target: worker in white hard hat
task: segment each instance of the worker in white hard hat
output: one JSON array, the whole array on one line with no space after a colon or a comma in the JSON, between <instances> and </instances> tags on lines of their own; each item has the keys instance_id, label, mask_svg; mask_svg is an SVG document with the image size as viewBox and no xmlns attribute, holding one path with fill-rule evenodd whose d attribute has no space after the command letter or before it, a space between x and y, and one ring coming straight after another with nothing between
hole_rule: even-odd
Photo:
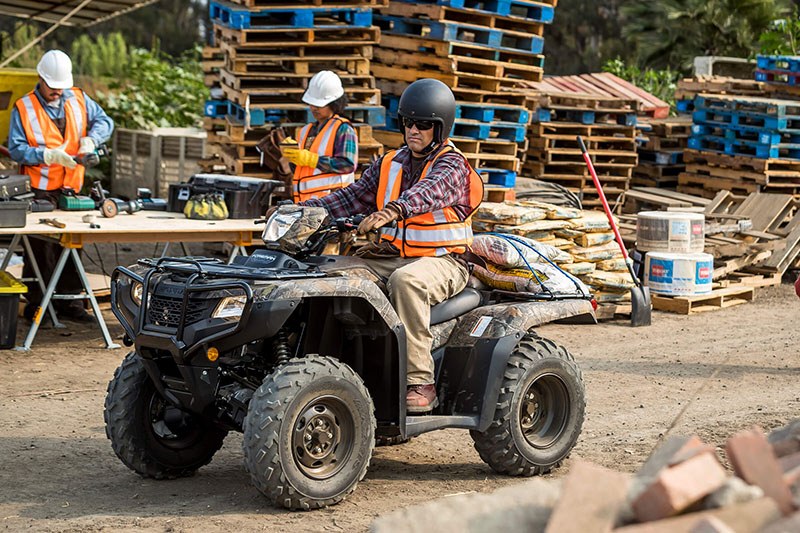
<instances>
[{"instance_id":1,"label":"worker in white hard hat","mask_svg":"<svg viewBox=\"0 0 800 533\"><path fill-rule=\"evenodd\" d=\"M29 175L35 198L48 200L57 206L64 186L78 192L83 186L85 168L75 161L76 156L93 152L110 137L114 126L113 121L96 102L73 85L72 63L68 55L59 50L50 50L43 55L37 66L39 77L38 83L32 91L18 100L12 110L8 142L8 148L12 159L20 165L20 172ZM46 284L55 268L61 249L59 244L32 238L31 244ZM93 321L79 300L55 300L54 305L60 316L81 321ZM81 285L74 263L68 261L57 289L58 294L80 293ZM31 283L27 294L28 304L25 315L30 319L34 317L42 296L38 283ZM26 261L23 276L36 277L30 263Z\"/></svg>"},{"instance_id":2,"label":"worker in white hard hat","mask_svg":"<svg viewBox=\"0 0 800 533\"><path fill-rule=\"evenodd\" d=\"M356 131L347 119L341 116L347 104L347 100L340 77L332 71L323 70L313 76L302 98L303 102L310 106L310 111L315 121L300 129L296 146L282 144L281 151L284 157L291 163L293 198L295 202L322 197L335 190L354 184L356 167L358 159L358 141Z\"/></svg>"}]
</instances>

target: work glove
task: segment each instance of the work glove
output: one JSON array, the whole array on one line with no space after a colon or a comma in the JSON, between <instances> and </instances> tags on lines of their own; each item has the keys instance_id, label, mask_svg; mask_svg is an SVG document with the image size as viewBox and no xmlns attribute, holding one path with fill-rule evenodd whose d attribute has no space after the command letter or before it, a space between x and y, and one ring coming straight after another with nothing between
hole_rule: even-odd
<instances>
[{"instance_id":1,"label":"work glove","mask_svg":"<svg viewBox=\"0 0 800 533\"><path fill-rule=\"evenodd\" d=\"M88 137L84 137L80 139L78 154L86 154L95 152L96 148L96 143L92 138Z\"/></svg>"},{"instance_id":2,"label":"work glove","mask_svg":"<svg viewBox=\"0 0 800 533\"><path fill-rule=\"evenodd\" d=\"M284 180L292 174L289 165L289 161L281 154L280 144L286 137L285 131L281 126L273 129L257 143L256 147L261 155L261 165L267 167L276 173L277 177Z\"/></svg>"},{"instance_id":3,"label":"work glove","mask_svg":"<svg viewBox=\"0 0 800 533\"><path fill-rule=\"evenodd\" d=\"M48 165L58 164L70 169L73 169L78 165L71 155L67 154L65 150L67 144L66 142L57 148L46 148L43 153L44 163Z\"/></svg>"},{"instance_id":4,"label":"work glove","mask_svg":"<svg viewBox=\"0 0 800 533\"><path fill-rule=\"evenodd\" d=\"M361 221L358 227L358 234L365 234L380 228L400 218L401 214L397 208L393 206L387 206L387 207L371 214Z\"/></svg>"},{"instance_id":5,"label":"work glove","mask_svg":"<svg viewBox=\"0 0 800 533\"><path fill-rule=\"evenodd\" d=\"M283 154L289 161L297 166L315 168L317 165L319 158L318 154L305 149L300 149L292 147L283 147Z\"/></svg>"}]
</instances>

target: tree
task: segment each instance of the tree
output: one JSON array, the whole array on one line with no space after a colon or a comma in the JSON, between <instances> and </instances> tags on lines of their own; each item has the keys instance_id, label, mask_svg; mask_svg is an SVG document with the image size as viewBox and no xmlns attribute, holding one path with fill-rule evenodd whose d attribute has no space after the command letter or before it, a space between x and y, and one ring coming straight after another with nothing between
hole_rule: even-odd
<instances>
[{"instance_id":1,"label":"tree","mask_svg":"<svg viewBox=\"0 0 800 533\"><path fill-rule=\"evenodd\" d=\"M20 49L36 38L39 33L37 26L20 22L16 22L13 26L9 28L10 32L0 31L0 60L10 56L16 51ZM10 63L8 67L23 68L34 68L43 54L44 50L41 44L37 44Z\"/></svg>"},{"instance_id":2,"label":"tree","mask_svg":"<svg viewBox=\"0 0 800 533\"><path fill-rule=\"evenodd\" d=\"M625 20L623 27L623 36L635 46L638 60L641 65L658 69L670 68L687 71L691 68L694 57L700 55L716 55L740 57L750 57L757 48L758 37L771 25L773 20L778 19L788 12L788 1L782 0L628 0L622 9Z\"/></svg>"},{"instance_id":3,"label":"tree","mask_svg":"<svg viewBox=\"0 0 800 533\"><path fill-rule=\"evenodd\" d=\"M554 21L545 27L545 73L563 75L587 72L598 72L606 58L619 56L625 59L631 59L631 52L619 36L621 31L620 6L625 0L561 0L556 7Z\"/></svg>"}]
</instances>

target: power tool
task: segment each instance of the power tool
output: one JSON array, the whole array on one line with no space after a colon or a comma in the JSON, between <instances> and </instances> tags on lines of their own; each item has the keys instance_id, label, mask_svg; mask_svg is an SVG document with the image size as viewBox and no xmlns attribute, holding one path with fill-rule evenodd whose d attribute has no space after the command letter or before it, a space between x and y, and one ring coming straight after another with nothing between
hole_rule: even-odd
<instances>
[{"instance_id":1,"label":"power tool","mask_svg":"<svg viewBox=\"0 0 800 533\"><path fill-rule=\"evenodd\" d=\"M94 150L96 151L83 154L79 154L73 158L77 163L87 168L93 167L99 164L101 157L108 157L109 152L106 144L102 144Z\"/></svg>"},{"instance_id":2,"label":"power tool","mask_svg":"<svg viewBox=\"0 0 800 533\"><path fill-rule=\"evenodd\" d=\"M78 195L75 190L69 187L62 187L60 196L58 202L59 209L70 211L74 211L91 210L96 208L94 200L88 196Z\"/></svg>"},{"instance_id":3,"label":"power tool","mask_svg":"<svg viewBox=\"0 0 800 533\"><path fill-rule=\"evenodd\" d=\"M108 198L104 189L100 181L94 181L92 188L92 195L96 207L99 208L104 217L108 218L112 218L116 216L121 212L125 212L132 214L143 209L143 204L141 200L135 200L127 201L116 198Z\"/></svg>"},{"instance_id":4,"label":"power tool","mask_svg":"<svg viewBox=\"0 0 800 533\"><path fill-rule=\"evenodd\" d=\"M160 211L167 211L167 202L165 199L152 197L152 191L148 188L137 188L137 200L140 201L143 210Z\"/></svg>"}]
</instances>

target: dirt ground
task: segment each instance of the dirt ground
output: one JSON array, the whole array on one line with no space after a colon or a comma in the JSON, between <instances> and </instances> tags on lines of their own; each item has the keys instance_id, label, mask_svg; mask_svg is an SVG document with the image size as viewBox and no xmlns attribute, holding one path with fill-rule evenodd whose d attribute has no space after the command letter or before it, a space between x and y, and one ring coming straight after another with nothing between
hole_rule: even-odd
<instances>
[{"instance_id":1,"label":"dirt ground","mask_svg":"<svg viewBox=\"0 0 800 533\"><path fill-rule=\"evenodd\" d=\"M106 385L126 350L104 350L98 327L72 326L67 330L43 329L30 353L0 351L0 527L7 530L66 531L364 531L376 516L409 505L451 494L489 491L519 480L496 475L481 462L466 431L448 430L422 436L403 446L376 449L367 476L348 500L330 509L297 514L271 508L251 485L242 465L241 438L232 434L212 462L192 478L163 482L144 480L130 471L114 456L104 432L103 405ZM800 334L798 330L800 303L789 284L780 287L758 290L755 302L719 311L689 317L656 312L651 328L632 328L624 321L592 326L545 325L539 332L569 347L582 367L587 389L587 414L583 432L570 460L552 476L563 477L576 457L621 470L635 471L687 402L693 402L672 433L695 433L719 447L734 431L755 424L771 430L800 415ZM122 333L109 312L105 314L115 337ZM720 373L706 381L718 367Z\"/></svg>"}]
</instances>

